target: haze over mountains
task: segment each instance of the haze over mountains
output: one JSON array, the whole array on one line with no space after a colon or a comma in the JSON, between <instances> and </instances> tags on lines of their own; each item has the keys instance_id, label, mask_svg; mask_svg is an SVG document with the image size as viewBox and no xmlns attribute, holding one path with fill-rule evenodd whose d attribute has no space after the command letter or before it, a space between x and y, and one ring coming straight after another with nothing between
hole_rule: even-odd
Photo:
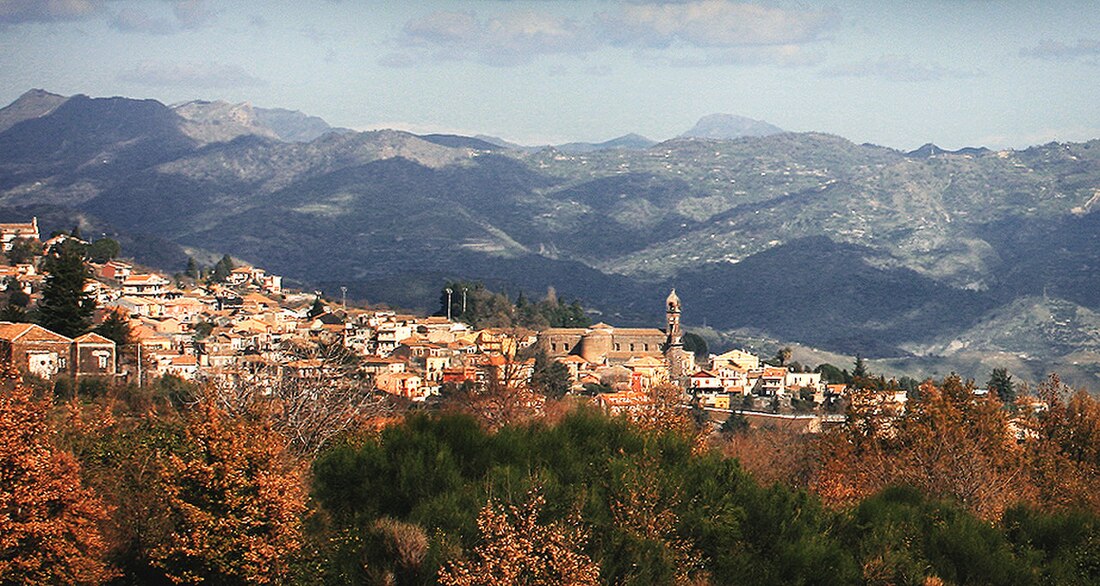
<instances>
[{"instance_id":1,"label":"haze over mountains","mask_svg":"<svg viewBox=\"0 0 1100 586\"><path fill-rule=\"evenodd\" d=\"M900 372L941 375L953 369L982 378L992 366L1010 366L1019 378L1035 378L1052 369L1084 382L1100 371L1100 217L1092 211L1100 200L1100 141L994 152L979 148L948 152L930 144L909 153L816 133L785 133L765 123L725 116L707 117L681 137L658 143L639 137L534 149L484 137L338 130L302 113L215 102L188 102L170 107L151 100L69 98L34 90L0 111L0 219L17 219L33 212L64 229L77 217L97 230L123 232L127 251L169 270L181 270L186 257L175 245L238 257L306 284L411 308L434 309L445 277L485 279L491 286L538 296L550 285L566 298L578 297L612 322L659 324L662 298L673 285L684 300L686 324L726 333L733 344L749 336L804 344L824 351L880 357Z\"/></svg>"}]
</instances>

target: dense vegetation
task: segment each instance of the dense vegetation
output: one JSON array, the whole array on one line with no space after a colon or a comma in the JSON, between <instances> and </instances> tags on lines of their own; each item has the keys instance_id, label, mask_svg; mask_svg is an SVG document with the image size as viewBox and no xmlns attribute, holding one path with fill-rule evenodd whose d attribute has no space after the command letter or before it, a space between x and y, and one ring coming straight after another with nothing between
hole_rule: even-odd
<instances>
[{"instance_id":1,"label":"dense vegetation","mask_svg":"<svg viewBox=\"0 0 1100 586\"><path fill-rule=\"evenodd\" d=\"M672 401L629 418L612 418L566 399L547 406L543 416L497 421L490 429L475 410L410 413L380 429L366 419L327 440L319 451L296 449L279 422L278 400L232 409L192 385L165 378L148 387L82 385L76 398L52 400L41 381L21 382L10 374L0 394L0 486L0 583L166 584L171 582L345 584L1090 584L1100 580L1100 441L1100 402L1051 380L1042 390L1043 411L1015 412L992 395L979 396L957 378L922 385L905 415L889 415L853 395L850 424L818 436L732 425L716 436L692 423Z\"/></svg>"}]
</instances>

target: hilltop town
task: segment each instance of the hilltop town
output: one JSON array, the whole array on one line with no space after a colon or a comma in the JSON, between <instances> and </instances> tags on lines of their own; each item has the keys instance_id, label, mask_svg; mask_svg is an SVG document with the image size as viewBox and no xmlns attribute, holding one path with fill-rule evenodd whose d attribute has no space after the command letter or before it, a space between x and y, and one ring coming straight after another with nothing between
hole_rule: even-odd
<instances>
[{"instance_id":1,"label":"hilltop town","mask_svg":"<svg viewBox=\"0 0 1100 586\"><path fill-rule=\"evenodd\" d=\"M733 411L759 418L793 422L803 429L819 429L822 421L837 421L847 389L843 383L827 384L820 372L768 362L739 348L715 355L685 350L681 324L682 302L674 290L667 296L665 328L625 328L603 323L578 327L521 328L476 328L448 317L404 314L390 309L356 307L324 300L320 295L284 289L281 277L254 266L230 266L228 257L204 277L199 274L168 276L116 258L86 260L85 295L95 301L95 329L72 338L34 324L3 322L0 332L5 357L32 375L45 379L103 377L141 383L168 376L217 387L354 378L372 390L414 404L428 404L455 389L554 387L542 393L583 395L610 414L639 409L653 402L652 388L672 384L681 390L681 404L709 412L713 420L724 421ZM71 234L60 233L42 240L36 217L27 223L0 224L0 235L9 263L0 267L0 288L23 293L28 308L40 303L47 276L40 270L44 256L68 239L92 246ZM94 332L110 319L124 320L129 330L124 340L114 340ZM883 400L904 402L905 392L883 395ZM531 410L541 409L541 401L529 400L523 404Z\"/></svg>"}]
</instances>

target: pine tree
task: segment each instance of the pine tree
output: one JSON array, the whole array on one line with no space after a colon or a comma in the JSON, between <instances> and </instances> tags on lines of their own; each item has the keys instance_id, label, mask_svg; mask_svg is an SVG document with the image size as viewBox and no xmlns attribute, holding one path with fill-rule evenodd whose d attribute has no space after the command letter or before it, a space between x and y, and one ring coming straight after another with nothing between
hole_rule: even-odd
<instances>
[{"instance_id":1,"label":"pine tree","mask_svg":"<svg viewBox=\"0 0 1100 586\"><path fill-rule=\"evenodd\" d=\"M186 268L185 273L188 277L195 279L199 278L200 274L200 270L197 263L193 257L188 257L188 263Z\"/></svg>"},{"instance_id":2,"label":"pine tree","mask_svg":"<svg viewBox=\"0 0 1100 586\"><path fill-rule=\"evenodd\" d=\"M74 241L65 241L54 249L46 259L43 267L48 275L38 310L38 323L47 329L68 337L76 337L88 331L95 306L95 300L84 291L84 284L90 276L90 272L84 263L81 245Z\"/></svg>"},{"instance_id":3,"label":"pine tree","mask_svg":"<svg viewBox=\"0 0 1100 586\"><path fill-rule=\"evenodd\" d=\"M857 354L854 364L854 368L852 372L852 377L858 379L867 378L869 375L869 371L867 370L865 362L861 355Z\"/></svg>"},{"instance_id":4,"label":"pine tree","mask_svg":"<svg viewBox=\"0 0 1100 586\"><path fill-rule=\"evenodd\" d=\"M235 265L230 256L225 254L215 265L210 279L214 282L224 282L229 276Z\"/></svg>"},{"instance_id":5,"label":"pine tree","mask_svg":"<svg viewBox=\"0 0 1100 586\"><path fill-rule=\"evenodd\" d=\"M95 328L95 332L113 341L120 349L131 344L131 330L129 321L123 313L119 311L109 311L104 321Z\"/></svg>"},{"instance_id":6,"label":"pine tree","mask_svg":"<svg viewBox=\"0 0 1100 586\"><path fill-rule=\"evenodd\" d=\"M314 302L307 314L310 319L315 318L325 313L326 311L325 307L319 296L316 297Z\"/></svg>"},{"instance_id":7,"label":"pine tree","mask_svg":"<svg viewBox=\"0 0 1100 586\"><path fill-rule=\"evenodd\" d=\"M1008 374L1007 369L1001 368L997 368L992 371L990 379L987 383L987 387L990 392L994 394L1006 405L1013 405L1016 397L1016 393L1011 375Z\"/></svg>"}]
</instances>

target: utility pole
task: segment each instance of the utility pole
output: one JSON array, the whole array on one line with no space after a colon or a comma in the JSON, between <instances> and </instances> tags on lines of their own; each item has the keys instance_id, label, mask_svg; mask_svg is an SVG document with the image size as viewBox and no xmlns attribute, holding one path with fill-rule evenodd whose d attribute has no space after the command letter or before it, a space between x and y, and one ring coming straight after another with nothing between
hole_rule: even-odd
<instances>
[{"instance_id":1,"label":"utility pole","mask_svg":"<svg viewBox=\"0 0 1100 586\"><path fill-rule=\"evenodd\" d=\"M137 344L137 371L138 387L141 388L142 378L142 364L141 349L141 345L140 340Z\"/></svg>"},{"instance_id":2,"label":"utility pole","mask_svg":"<svg viewBox=\"0 0 1100 586\"><path fill-rule=\"evenodd\" d=\"M342 296L342 306L344 311L346 312L346 299L347 287L345 286L341 286L340 288Z\"/></svg>"},{"instance_id":3,"label":"utility pole","mask_svg":"<svg viewBox=\"0 0 1100 586\"><path fill-rule=\"evenodd\" d=\"M462 313L465 317L467 306L467 288L463 286L463 290Z\"/></svg>"}]
</instances>

